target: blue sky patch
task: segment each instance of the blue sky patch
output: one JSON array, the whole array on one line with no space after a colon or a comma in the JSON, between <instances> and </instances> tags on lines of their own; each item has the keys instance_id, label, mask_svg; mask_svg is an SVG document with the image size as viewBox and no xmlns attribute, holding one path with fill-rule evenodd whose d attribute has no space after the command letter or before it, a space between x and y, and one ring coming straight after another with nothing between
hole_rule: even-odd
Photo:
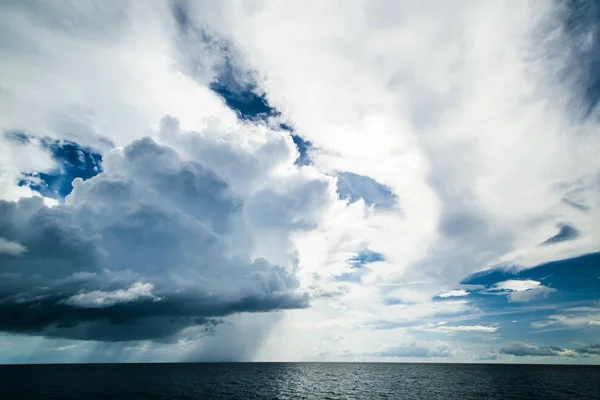
<instances>
[{"instance_id":1,"label":"blue sky patch","mask_svg":"<svg viewBox=\"0 0 600 400\"><path fill-rule=\"evenodd\" d=\"M56 140L48 138L44 138L40 140L42 146L50 152L57 165L55 170L48 172L43 172L28 174L24 174L24 178L18 183L21 186L27 185L32 189L47 197L58 199L64 199L72 190L72 181L76 178L88 179L102 172L102 155L88 148L81 146L74 142L63 140ZM6 135L10 138L16 138L24 143L30 140L31 136L24 134L15 133Z\"/></svg>"},{"instance_id":2,"label":"blue sky patch","mask_svg":"<svg viewBox=\"0 0 600 400\"><path fill-rule=\"evenodd\" d=\"M247 120L258 120L273 116L280 115L277 111L269 106L267 101L264 95L257 95L251 90L235 90L224 77L220 77L220 80L211 84L210 88L222 97L228 107L237 112L240 119Z\"/></svg>"},{"instance_id":3,"label":"blue sky patch","mask_svg":"<svg viewBox=\"0 0 600 400\"><path fill-rule=\"evenodd\" d=\"M390 210L398 206L398 201L397 197L390 188L369 177L356 174L349 172L342 172L338 174L337 189L340 199L344 200L348 199L350 203L354 203L362 198L368 206L373 206L376 208Z\"/></svg>"},{"instance_id":4,"label":"blue sky patch","mask_svg":"<svg viewBox=\"0 0 600 400\"><path fill-rule=\"evenodd\" d=\"M311 142L305 140L296 134L291 134L292 138L300 154L300 155L295 162L296 165L301 166L310 165L311 161L308 152L309 148L312 146Z\"/></svg>"},{"instance_id":5,"label":"blue sky patch","mask_svg":"<svg viewBox=\"0 0 600 400\"><path fill-rule=\"evenodd\" d=\"M600 289L600 252L563 260L545 263L533 268L520 271L516 268L506 269L494 269L471 275L461 282L468 295L459 297L435 297L434 301L468 301L470 310L460 314L431 318L430 323L437 324L440 320L447 321L447 325L466 325L495 326L499 342L519 341L535 343L539 345L552 345L557 343L573 341L588 342L596 340L599 327L585 322L599 307ZM525 288L517 289L521 284ZM392 305L395 299L390 299ZM473 340L478 338L475 334Z\"/></svg>"},{"instance_id":6,"label":"blue sky patch","mask_svg":"<svg viewBox=\"0 0 600 400\"><path fill-rule=\"evenodd\" d=\"M530 269L519 271L515 269L497 269L486 271L472 275L461 282L462 284L491 286L499 282L513 279L520 280L533 280L541 282L544 286L548 286L557 289L557 294L565 300L600 299L600 252L563 260L546 263Z\"/></svg>"},{"instance_id":7,"label":"blue sky patch","mask_svg":"<svg viewBox=\"0 0 600 400\"><path fill-rule=\"evenodd\" d=\"M275 117L281 114L269 105L264 95L260 95L256 94L254 88L250 87L242 88L238 85L234 84L234 74L230 73L228 76L220 76L218 82L215 82L210 85L211 89L221 96L229 108L235 111L240 119L254 121L264 120L270 117ZM278 128L290 132L293 140L300 154L295 164L299 166L311 165L311 161L307 151L312 147L312 143L295 134L293 128L289 125L284 123L280 123Z\"/></svg>"},{"instance_id":8,"label":"blue sky patch","mask_svg":"<svg viewBox=\"0 0 600 400\"><path fill-rule=\"evenodd\" d=\"M180 67L183 68L183 72L202 82L207 76L212 78L209 87L223 99L229 108L237 112L240 119L249 120L258 120L270 117L280 113L269 105L264 95L259 92L253 78L254 73L243 69L236 64L236 51L231 42L206 29L206 27L197 25L190 17L187 1L172 1L171 6L171 11L180 40L185 44ZM205 61L202 51L200 56L189 50L189 46L199 46L215 56L219 61L215 64Z\"/></svg>"},{"instance_id":9,"label":"blue sky patch","mask_svg":"<svg viewBox=\"0 0 600 400\"><path fill-rule=\"evenodd\" d=\"M237 62L238 55L232 43L197 25L190 19L188 5L185 1L172 1L171 6L171 12L181 40L189 42L199 43L211 52L219 55L220 61L217 66L211 66L215 75L208 86L214 92L220 96L228 107L237 113L239 119L247 121L265 121L271 117L278 117L282 114L269 104L265 94L260 91L255 80L255 71L247 70ZM295 164L299 166L310 165L311 163L307 150L311 147L311 143L298 136L290 125L280 122L278 128L290 132L300 154ZM196 59L186 51L186 58L181 66L186 74L196 78L196 69L201 69L206 67L201 59Z\"/></svg>"},{"instance_id":10,"label":"blue sky patch","mask_svg":"<svg viewBox=\"0 0 600 400\"><path fill-rule=\"evenodd\" d=\"M227 76L219 76L219 82L215 82L210 85L211 89L221 96L229 108L235 111L240 119L254 121L264 120L270 117L275 117L281 114L269 105L264 95L258 95L252 87L241 88L240 85L233 84L235 75L231 73ZM278 128L290 132L293 140L300 154L295 163L298 166L312 165L308 152L309 149L312 145L310 141L305 140L300 136L294 133L293 128L289 125L284 123L280 123Z\"/></svg>"},{"instance_id":11,"label":"blue sky patch","mask_svg":"<svg viewBox=\"0 0 600 400\"><path fill-rule=\"evenodd\" d=\"M349 260L353 268L360 268L369 263L384 261L385 260L382 254L370 250L366 250L360 252Z\"/></svg>"},{"instance_id":12,"label":"blue sky patch","mask_svg":"<svg viewBox=\"0 0 600 400\"><path fill-rule=\"evenodd\" d=\"M496 269L475 274L462 281L466 285L478 285L463 287L470 292L466 298L480 310L470 318L481 324L490 323L499 323L502 327L501 333L518 335L516 337L538 334L548 331L549 344L558 340L556 331L569 329L552 320L552 315L573 313L577 308L593 306L600 296L600 252L563 260L542 264L534 268L520 271L513 269L508 270ZM516 292L498 290L498 286L507 281L520 283L531 282L539 282L539 286L527 291L518 292L517 296L511 301ZM577 333L583 340L595 327L588 327L588 329L581 328ZM542 327L548 323L549 329L530 329L537 326ZM571 341L576 333L571 331Z\"/></svg>"},{"instance_id":13,"label":"blue sky patch","mask_svg":"<svg viewBox=\"0 0 600 400\"><path fill-rule=\"evenodd\" d=\"M237 112L240 119L249 120L255 120L264 119L270 116L279 115L278 111L269 105L264 95L259 93L253 78L253 71L248 71L237 66L235 50L231 42L219 36L202 26L198 26L189 16L188 4L183 1L171 1L171 12L180 38L184 43L194 46L200 46L220 60L217 64L206 63L202 56L196 56L193 52L185 51L181 66L185 73L195 78L202 77L206 80L205 74L212 77L209 87L223 99L229 108Z\"/></svg>"},{"instance_id":14,"label":"blue sky patch","mask_svg":"<svg viewBox=\"0 0 600 400\"><path fill-rule=\"evenodd\" d=\"M385 261L385 259L382 254L372 251L367 249L350 258L348 261L350 265L351 271L343 273L335 277L334 280L338 281L359 283L362 276L368 272L368 268L365 266L371 263Z\"/></svg>"},{"instance_id":15,"label":"blue sky patch","mask_svg":"<svg viewBox=\"0 0 600 400\"><path fill-rule=\"evenodd\" d=\"M559 232L542 243L540 245L548 245L566 241L573 240L579 236L579 231L571 225L565 223L559 225Z\"/></svg>"}]
</instances>

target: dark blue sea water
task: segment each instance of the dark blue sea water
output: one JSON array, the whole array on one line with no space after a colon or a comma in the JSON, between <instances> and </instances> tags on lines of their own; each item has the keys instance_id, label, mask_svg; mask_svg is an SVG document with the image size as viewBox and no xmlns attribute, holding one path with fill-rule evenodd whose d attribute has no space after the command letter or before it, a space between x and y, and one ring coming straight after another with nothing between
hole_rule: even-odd
<instances>
[{"instance_id":1,"label":"dark blue sea water","mask_svg":"<svg viewBox=\"0 0 600 400\"><path fill-rule=\"evenodd\" d=\"M600 366L561 366L515 365L330 363L201 363L197 364L117 364L0 366L0 399L245 399L485 399L600 399Z\"/></svg>"}]
</instances>

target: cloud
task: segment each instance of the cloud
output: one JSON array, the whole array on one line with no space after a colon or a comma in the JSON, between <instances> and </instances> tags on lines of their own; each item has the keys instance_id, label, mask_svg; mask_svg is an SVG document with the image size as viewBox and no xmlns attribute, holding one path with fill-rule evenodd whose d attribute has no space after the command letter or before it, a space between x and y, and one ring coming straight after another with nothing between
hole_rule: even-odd
<instances>
[{"instance_id":1,"label":"cloud","mask_svg":"<svg viewBox=\"0 0 600 400\"><path fill-rule=\"evenodd\" d=\"M134 302L145 299L156 301L162 300L152 293L154 286L149 283L136 282L126 289L120 289L112 291L107 291L95 290L76 294L65 300L65 304L77 307L88 308L99 308L110 307L120 303Z\"/></svg>"},{"instance_id":2,"label":"cloud","mask_svg":"<svg viewBox=\"0 0 600 400\"><path fill-rule=\"evenodd\" d=\"M0 253L0 327L9 332L103 340L189 340L185 343L208 343L207 330L224 339L211 338L211 360L228 351L227 359L310 354L323 332L314 328L322 320L332 321L355 348L376 339L393 344L403 324L423 325L434 316L478 319L460 326L491 326L477 308L482 297L511 309L546 296L557 301L576 297L557 282L582 288L576 296L593 297L597 292L589 267L578 279L521 274L492 281L532 280L539 286L493 288L511 302L467 287L469 296L435 297L478 270L509 266L521 271L549 261L569 259L598 250L600 212L598 111L594 68L598 44L595 24L583 17L572 30L571 5L553 2L484 2L418 6L409 2L350 0L343 3L212 2L130 1L99 5L91 0L59 2L3 2L0 6L0 131L0 152L0 212L0 237L27 249ZM285 310L281 319L251 315L258 324L238 348L236 333L254 323L237 317L244 312ZM383 260L354 270L349 259L368 248ZM541 246L566 221L579 235L558 231L560 243ZM65 301L103 299L107 307L78 307ZM274 323L283 326L269 346L260 347ZM152 285L146 296L134 295L136 284ZM104 161L97 175L88 155ZM367 335L361 326L389 327Z\"/></svg>"},{"instance_id":3,"label":"cloud","mask_svg":"<svg viewBox=\"0 0 600 400\"><path fill-rule=\"evenodd\" d=\"M437 297L443 298L454 297L461 297L466 296L470 293L463 289L455 289L457 290L453 290L439 294Z\"/></svg>"},{"instance_id":4,"label":"cloud","mask_svg":"<svg viewBox=\"0 0 600 400\"><path fill-rule=\"evenodd\" d=\"M501 282L495 284L492 290L496 290L505 291L503 290L512 291L524 291L531 290L537 288L541 286L540 282L535 281L531 280L509 280Z\"/></svg>"},{"instance_id":5,"label":"cloud","mask_svg":"<svg viewBox=\"0 0 600 400\"><path fill-rule=\"evenodd\" d=\"M438 323L437 325L427 325L420 327L414 328L415 330L431 332L446 333L472 332L492 333L498 331L498 326L471 325L462 325L452 326Z\"/></svg>"},{"instance_id":6,"label":"cloud","mask_svg":"<svg viewBox=\"0 0 600 400\"><path fill-rule=\"evenodd\" d=\"M17 242L9 241L5 239L0 237L0 254L5 254L15 256L19 256L27 251L26 247Z\"/></svg>"},{"instance_id":7,"label":"cloud","mask_svg":"<svg viewBox=\"0 0 600 400\"><path fill-rule=\"evenodd\" d=\"M531 322L531 328L540 329L550 327L556 327L566 329L579 329L587 327L593 327L600 326L600 313L593 313L595 314L577 315L550 315L546 320Z\"/></svg>"},{"instance_id":8,"label":"cloud","mask_svg":"<svg viewBox=\"0 0 600 400\"><path fill-rule=\"evenodd\" d=\"M21 186L27 186L39 193L43 196L55 199L63 199L72 191L72 181L76 178L88 179L96 175L102 171L101 155L88 148L82 147L75 142L45 138L40 139L26 136L24 134L20 136L24 143L28 143L32 140L39 140L43 148L50 152L56 165L52 170L46 171L24 172L22 178L17 184Z\"/></svg>"},{"instance_id":9,"label":"cloud","mask_svg":"<svg viewBox=\"0 0 600 400\"><path fill-rule=\"evenodd\" d=\"M415 325L415 321L419 321L429 317L435 316L439 318L455 315L465 314L473 310L472 306L466 301L459 300L453 301L448 300L432 302L428 303L419 301L410 301L409 297L404 301L397 301L390 304L386 308L380 315L374 316L369 325L373 326L378 330L386 330ZM413 294L410 292L407 297Z\"/></svg>"},{"instance_id":10,"label":"cloud","mask_svg":"<svg viewBox=\"0 0 600 400\"><path fill-rule=\"evenodd\" d=\"M543 286L557 290L542 300L555 302L553 307L560 306L562 300L570 300L582 302L595 301L597 296L599 281L597 277L600 273L600 253L591 253L583 256L561 260L543 264L531 269L521 270L517 268L498 268L479 273L465 279L462 283L476 283L479 287L472 287L468 289L476 295L475 300L484 305L490 305L496 307L502 306L499 302L489 296L478 296L478 294L490 294L494 293L508 295L515 292L507 289L518 289L527 296L548 290L538 287ZM522 281L514 283L515 287L506 287L507 290L501 291L493 290L496 284L504 281ZM591 313L598 313L600 309L586 309ZM571 310L575 307L565 305L566 310ZM522 303L513 303L515 306Z\"/></svg>"},{"instance_id":11,"label":"cloud","mask_svg":"<svg viewBox=\"0 0 600 400\"><path fill-rule=\"evenodd\" d=\"M491 351L484 354L474 356L474 360L485 361L490 361L497 360L498 358L498 354L495 352Z\"/></svg>"},{"instance_id":12,"label":"cloud","mask_svg":"<svg viewBox=\"0 0 600 400\"><path fill-rule=\"evenodd\" d=\"M200 26L208 26L234 43L256 75L270 105L281 112L316 150L311 157L313 164L325 170L348 171L383 184L402 201L403 229L386 230L388 241L408 243L394 251L395 258L411 262L407 272L414 280L433 275L444 259L451 266L444 275L456 280L483 267L518 261L528 267L564 256L584 254L595 249L588 238L597 237L586 220L597 217L584 216L562 200L575 192L589 203L597 204L598 194L594 178L599 168L583 141L576 140L579 131L598 147L587 121L571 125L573 114L579 114L577 70L565 54L556 54L555 48L576 49L579 42L566 31L551 28L561 26L564 9L549 5L522 4L519 8L488 4L475 7L448 6L435 11L383 1L372 3L356 1L341 9L332 5L320 9L320 19L306 34L296 38L284 33L291 25L304 30L313 5L280 7L267 3L247 9L233 5L226 10L205 4L193 4L188 17ZM582 234L562 249L536 249L546 233L565 217L571 218ZM411 255L409 240L430 240L426 258ZM426 47L415 46L408 37L428 38ZM339 38L330 36L332 23L345 33ZM566 128L574 134L567 135L568 151L560 144ZM490 61L495 53L511 54L500 62ZM571 79L556 81L556 71L561 71ZM576 159L584 159L586 167L578 168ZM487 87L491 92L479 92L476 87ZM557 96L548 104L546 93ZM464 41L464 37L478 37L478 41ZM532 156L532 149L543 149Z\"/></svg>"},{"instance_id":13,"label":"cloud","mask_svg":"<svg viewBox=\"0 0 600 400\"><path fill-rule=\"evenodd\" d=\"M4 134L0 134L0 199L13 200L17 200L21 197L29 197L37 194L28 185L18 185L18 181L22 180L24 175L30 175L41 172L47 172L55 168L55 163L48 149L44 147L40 140L36 138L30 139L25 135L13 132L13 135Z\"/></svg>"},{"instance_id":14,"label":"cloud","mask_svg":"<svg viewBox=\"0 0 600 400\"><path fill-rule=\"evenodd\" d=\"M575 355L567 352L569 351L556 347L540 347L520 342L514 342L510 344L501 348L500 348L499 352L503 354L512 355L520 357L525 356L548 356L571 355Z\"/></svg>"},{"instance_id":15,"label":"cloud","mask_svg":"<svg viewBox=\"0 0 600 400\"><path fill-rule=\"evenodd\" d=\"M295 164L300 166L307 165L311 164L309 152L310 151L311 143L303 139L297 135L292 135L292 138L298 149L299 153L299 157L296 159Z\"/></svg>"},{"instance_id":16,"label":"cloud","mask_svg":"<svg viewBox=\"0 0 600 400\"><path fill-rule=\"evenodd\" d=\"M576 350L579 354L590 355L600 355L600 344L592 344L587 346L579 348Z\"/></svg>"},{"instance_id":17,"label":"cloud","mask_svg":"<svg viewBox=\"0 0 600 400\"><path fill-rule=\"evenodd\" d=\"M370 263L384 262L385 260L382 254L377 253L367 249L359 252L348 260L348 263L350 267L350 271L333 277L334 281L361 283L361 278L369 273L370 270L368 266Z\"/></svg>"},{"instance_id":18,"label":"cloud","mask_svg":"<svg viewBox=\"0 0 600 400\"><path fill-rule=\"evenodd\" d=\"M415 343L401 345L391 346L382 351L375 353L378 357L391 358L403 358L407 357L414 358L445 357L449 357L453 355L454 351L448 343L440 341L437 341L428 345L430 346L419 345Z\"/></svg>"},{"instance_id":19,"label":"cloud","mask_svg":"<svg viewBox=\"0 0 600 400\"><path fill-rule=\"evenodd\" d=\"M510 302L520 303L521 302L527 302L547 296L551 293L556 292L556 289L541 285L541 282L532 280L506 280L506 281L495 283L488 291L492 293L507 295Z\"/></svg>"},{"instance_id":20,"label":"cloud","mask_svg":"<svg viewBox=\"0 0 600 400\"><path fill-rule=\"evenodd\" d=\"M145 137L105 155L103 172L88 180L74 179L73 191L63 204L48 209L39 198L23 198L16 202L0 201L0 235L27 248L19 257L6 253L1 254L4 278L0 286L0 329L11 332L96 340L142 340L168 337L188 326L210 324L210 319L242 312L256 312L307 307L307 295L300 290L294 273L295 257L287 235L315 224L319 214L335 197L332 180L297 170L293 165L293 144L290 137L283 142L276 136L257 148L258 154L266 145L289 155L263 161L247 151L245 160L258 166L240 186L228 182L231 172L225 165L227 152L241 151L222 143L219 149L224 158L206 160L205 164L185 160L172 148ZM283 265L277 265L260 257L254 244L268 232L277 232L282 244L269 253ZM260 173L289 162L289 171L275 181L261 181ZM179 132L180 137L191 140L201 135L195 132ZM267 216L264 210L275 212L278 218ZM205 165L213 167L224 174L219 175ZM186 147L194 152L194 142ZM246 185L255 180L251 189Z\"/></svg>"},{"instance_id":21,"label":"cloud","mask_svg":"<svg viewBox=\"0 0 600 400\"><path fill-rule=\"evenodd\" d=\"M553 346L540 347L521 342L514 342L506 346L503 347L498 351L502 354L511 355L519 357L530 356L540 356L544 357L561 356L571 357L582 356L595 355L599 354L598 350L599 346L595 344L572 350L570 349L565 349Z\"/></svg>"}]
</instances>

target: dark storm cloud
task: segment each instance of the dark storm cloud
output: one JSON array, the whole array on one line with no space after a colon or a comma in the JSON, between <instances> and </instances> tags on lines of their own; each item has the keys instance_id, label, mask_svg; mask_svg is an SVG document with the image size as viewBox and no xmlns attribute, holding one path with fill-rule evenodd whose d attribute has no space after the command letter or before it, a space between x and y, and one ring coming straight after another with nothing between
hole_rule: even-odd
<instances>
[{"instance_id":1,"label":"dark storm cloud","mask_svg":"<svg viewBox=\"0 0 600 400\"><path fill-rule=\"evenodd\" d=\"M0 201L0 238L22 248L20 252L0 252L0 331L89 340L116 341L167 338L184 328L194 325L212 326L219 317L241 312L258 312L307 306L307 296L297 291L298 283L291 271L261 258L253 259L242 244L253 241L242 217L245 201L233 192L229 184L213 171L197 163L183 161L174 150L146 138L105 155L105 172L85 181L79 178L74 181L74 189L64 204L51 208L46 207L40 198L23 198L16 202ZM273 197L268 204L278 209L284 222L294 223Z\"/></svg>"},{"instance_id":2,"label":"dark storm cloud","mask_svg":"<svg viewBox=\"0 0 600 400\"><path fill-rule=\"evenodd\" d=\"M241 312L258 312L301 307L306 304L302 296L295 297L284 294L258 296L250 294L232 298L219 298L196 292L182 293L163 291L161 297L142 297L128 301L118 302L105 307L78 306L76 302L69 302L81 293L81 287L90 286L90 282L80 282L80 286L70 285L60 285L50 288L32 288L28 294L19 293L3 299L0 303L0 329L7 332L32 334L81 340L118 341L160 339L168 337L189 326L200 325L209 328L219 323L219 317Z\"/></svg>"},{"instance_id":3,"label":"dark storm cloud","mask_svg":"<svg viewBox=\"0 0 600 400\"><path fill-rule=\"evenodd\" d=\"M500 282L511 280L531 280L540 282L559 291L564 300L580 301L587 300L597 300L600 289L600 280L596 278L600 273L600 254L599 252L542 264L530 269L521 270L516 268L508 269L492 269L473 274L464 279L460 284L475 285L484 285L489 288ZM482 300L494 302L494 298L485 295Z\"/></svg>"}]
</instances>

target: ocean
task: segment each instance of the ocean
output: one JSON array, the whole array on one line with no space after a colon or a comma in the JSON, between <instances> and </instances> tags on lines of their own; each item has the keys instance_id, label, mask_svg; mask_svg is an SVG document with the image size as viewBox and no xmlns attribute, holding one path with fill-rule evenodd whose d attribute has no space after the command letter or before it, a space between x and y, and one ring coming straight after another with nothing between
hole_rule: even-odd
<instances>
[{"instance_id":1,"label":"ocean","mask_svg":"<svg viewBox=\"0 0 600 400\"><path fill-rule=\"evenodd\" d=\"M178 364L108 364L0 366L0 400L23 399L228 399L449 399L600 399L600 366L508 365L486 364L421 364L387 363L184 363Z\"/></svg>"}]
</instances>

